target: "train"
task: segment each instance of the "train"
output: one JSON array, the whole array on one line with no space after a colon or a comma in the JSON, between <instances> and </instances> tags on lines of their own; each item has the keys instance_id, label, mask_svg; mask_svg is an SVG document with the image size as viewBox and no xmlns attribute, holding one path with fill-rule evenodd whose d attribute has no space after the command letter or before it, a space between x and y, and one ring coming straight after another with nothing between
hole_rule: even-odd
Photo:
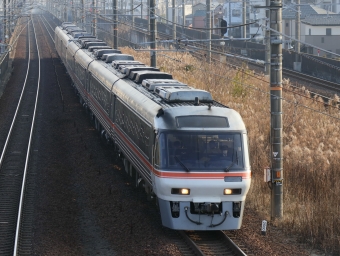
<instances>
[{"instance_id":1,"label":"train","mask_svg":"<svg viewBox=\"0 0 340 256\"><path fill-rule=\"evenodd\" d=\"M247 130L240 114L236 111L214 100L208 91L198 89L174 79L170 74L135 60L132 55L122 54L120 50L111 48L106 43L71 23L65 22L55 28L55 47L72 80L81 104L86 108L94 122L95 127L107 141L114 144L123 160L125 172L130 175L134 185L144 189L148 198L156 201L161 217L162 226L177 230L235 230L241 228L245 205L245 200L251 184L251 168L249 159Z\"/></svg>"}]
</instances>

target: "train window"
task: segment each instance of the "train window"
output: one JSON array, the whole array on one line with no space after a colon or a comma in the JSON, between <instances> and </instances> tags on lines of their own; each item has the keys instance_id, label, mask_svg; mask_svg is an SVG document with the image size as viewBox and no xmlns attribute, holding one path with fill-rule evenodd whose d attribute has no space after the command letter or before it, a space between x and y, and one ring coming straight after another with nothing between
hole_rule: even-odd
<instances>
[{"instance_id":1,"label":"train window","mask_svg":"<svg viewBox=\"0 0 340 256\"><path fill-rule=\"evenodd\" d=\"M160 155L161 153L159 166L166 169L176 169L182 172L184 167L190 170L212 170L214 171L219 170L223 171L228 170L239 169L244 167L244 150L247 150L247 146L242 144L242 138L240 133L214 133L175 132L171 133L164 133L164 140L159 140Z\"/></svg>"},{"instance_id":2,"label":"train window","mask_svg":"<svg viewBox=\"0 0 340 256\"><path fill-rule=\"evenodd\" d=\"M145 153L145 157L149 158L148 157L150 153L149 147L151 138L150 135L153 131L152 127L143 120L138 116L118 98L117 98L115 102L115 121L116 125L122 128L127 135L131 138L135 145Z\"/></svg>"},{"instance_id":3,"label":"train window","mask_svg":"<svg viewBox=\"0 0 340 256\"><path fill-rule=\"evenodd\" d=\"M208 116L180 116L176 118L176 121L177 127L183 128L184 127L191 127L210 128L228 128L229 126L228 120L226 117Z\"/></svg>"},{"instance_id":4,"label":"train window","mask_svg":"<svg viewBox=\"0 0 340 256\"><path fill-rule=\"evenodd\" d=\"M160 154L159 147L159 143L156 143L154 155L154 161L155 167L158 167L159 169L160 165Z\"/></svg>"},{"instance_id":5,"label":"train window","mask_svg":"<svg viewBox=\"0 0 340 256\"><path fill-rule=\"evenodd\" d=\"M97 78L92 75L90 81L90 92L91 94L97 101L108 114L109 108L109 103L110 93L106 88Z\"/></svg>"}]
</instances>

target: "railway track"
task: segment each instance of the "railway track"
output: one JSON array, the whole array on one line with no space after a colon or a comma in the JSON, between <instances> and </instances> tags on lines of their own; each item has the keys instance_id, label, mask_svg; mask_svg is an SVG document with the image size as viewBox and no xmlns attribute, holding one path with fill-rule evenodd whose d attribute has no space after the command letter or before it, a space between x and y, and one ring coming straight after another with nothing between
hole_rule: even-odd
<instances>
[{"instance_id":1,"label":"railway track","mask_svg":"<svg viewBox=\"0 0 340 256\"><path fill-rule=\"evenodd\" d=\"M24 227L22 220L25 218L24 203L25 198L30 197L29 186L25 186L30 175L29 171L32 137L33 136L40 82L40 58L35 31L34 25L31 18L27 26L28 33L27 44L27 57L28 61L26 77L9 132L1 155L0 164L0 255L17 255L19 249L19 245L23 245L21 252L25 252L25 246L22 244L20 239L30 235ZM31 211L28 206L27 210Z\"/></svg>"},{"instance_id":2,"label":"railway track","mask_svg":"<svg viewBox=\"0 0 340 256\"><path fill-rule=\"evenodd\" d=\"M207 255L216 256L242 256L246 255L230 238L221 231L206 231L202 232L192 231L178 231L191 249L196 255L209 256Z\"/></svg>"},{"instance_id":3,"label":"railway track","mask_svg":"<svg viewBox=\"0 0 340 256\"><path fill-rule=\"evenodd\" d=\"M338 93L340 93L340 84L329 81L312 76L299 72L293 70L287 69L283 69L283 75L286 75L293 78L301 80L304 82L310 83L311 85L315 85L325 89L334 91Z\"/></svg>"}]
</instances>

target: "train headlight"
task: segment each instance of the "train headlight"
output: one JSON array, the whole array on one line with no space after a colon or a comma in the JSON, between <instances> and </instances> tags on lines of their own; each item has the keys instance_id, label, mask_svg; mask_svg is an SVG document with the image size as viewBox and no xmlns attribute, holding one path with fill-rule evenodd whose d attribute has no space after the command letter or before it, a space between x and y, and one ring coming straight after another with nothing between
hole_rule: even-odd
<instances>
[{"instance_id":1,"label":"train headlight","mask_svg":"<svg viewBox=\"0 0 340 256\"><path fill-rule=\"evenodd\" d=\"M190 189L184 188L172 188L171 190L171 194L186 195L190 195Z\"/></svg>"},{"instance_id":2,"label":"train headlight","mask_svg":"<svg viewBox=\"0 0 340 256\"><path fill-rule=\"evenodd\" d=\"M230 189L226 188L225 190L224 188L224 195L237 195L241 194L241 189Z\"/></svg>"}]
</instances>

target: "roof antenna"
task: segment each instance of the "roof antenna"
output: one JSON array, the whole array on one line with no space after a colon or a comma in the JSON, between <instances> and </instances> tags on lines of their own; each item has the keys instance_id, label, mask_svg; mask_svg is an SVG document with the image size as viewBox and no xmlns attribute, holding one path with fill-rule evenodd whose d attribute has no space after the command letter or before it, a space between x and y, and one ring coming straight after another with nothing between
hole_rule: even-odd
<instances>
[{"instance_id":1,"label":"roof antenna","mask_svg":"<svg viewBox=\"0 0 340 256\"><path fill-rule=\"evenodd\" d=\"M197 106L200 104L199 99L198 97L195 97L194 105Z\"/></svg>"}]
</instances>

